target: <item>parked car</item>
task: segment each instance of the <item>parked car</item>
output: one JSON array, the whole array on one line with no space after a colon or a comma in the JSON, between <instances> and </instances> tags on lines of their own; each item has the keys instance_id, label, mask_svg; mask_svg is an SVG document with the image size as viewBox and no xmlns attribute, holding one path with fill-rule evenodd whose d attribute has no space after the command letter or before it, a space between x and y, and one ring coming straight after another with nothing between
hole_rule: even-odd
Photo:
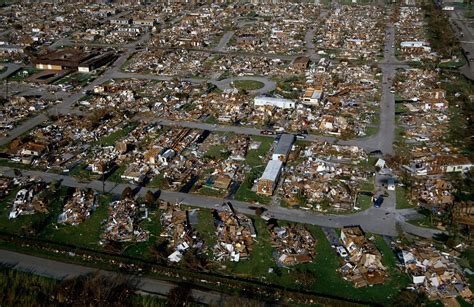
<instances>
[{"instance_id":1,"label":"parked car","mask_svg":"<svg viewBox=\"0 0 474 307\"><path fill-rule=\"evenodd\" d=\"M348 254L344 246L337 246L336 250L339 256L343 257L344 258L348 256Z\"/></svg>"},{"instance_id":2,"label":"parked car","mask_svg":"<svg viewBox=\"0 0 474 307\"><path fill-rule=\"evenodd\" d=\"M379 195L374 202L374 207L376 208L380 208L383 202L383 195Z\"/></svg>"},{"instance_id":3,"label":"parked car","mask_svg":"<svg viewBox=\"0 0 474 307\"><path fill-rule=\"evenodd\" d=\"M296 134L296 138L299 139L305 139L306 137L306 135L300 134Z\"/></svg>"},{"instance_id":4,"label":"parked car","mask_svg":"<svg viewBox=\"0 0 474 307\"><path fill-rule=\"evenodd\" d=\"M260 133L260 134L265 135L274 135L275 133L274 131L270 130L262 130Z\"/></svg>"}]
</instances>

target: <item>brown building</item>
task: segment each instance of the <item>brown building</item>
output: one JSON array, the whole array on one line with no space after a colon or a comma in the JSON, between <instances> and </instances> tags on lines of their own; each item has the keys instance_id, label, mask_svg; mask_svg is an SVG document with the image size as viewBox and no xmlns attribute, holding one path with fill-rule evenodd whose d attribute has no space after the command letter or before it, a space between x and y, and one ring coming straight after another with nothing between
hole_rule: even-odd
<instances>
[{"instance_id":1,"label":"brown building","mask_svg":"<svg viewBox=\"0 0 474 307\"><path fill-rule=\"evenodd\" d=\"M85 51L73 48L67 48L67 49L51 52L40 56L33 60L34 63L37 69L50 70L61 70L76 69L82 72L88 72L101 66L114 59L115 55L110 52L102 54L97 50Z\"/></svg>"},{"instance_id":2,"label":"brown building","mask_svg":"<svg viewBox=\"0 0 474 307\"><path fill-rule=\"evenodd\" d=\"M255 36L251 34L243 34L238 37L237 38L237 45L240 47L253 47L261 44L261 40Z\"/></svg>"},{"instance_id":3,"label":"brown building","mask_svg":"<svg viewBox=\"0 0 474 307\"><path fill-rule=\"evenodd\" d=\"M303 71L304 71L308 68L310 60L309 58L304 56L299 56L301 57L297 57L293 62L293 64L292 66L294 70Z\"/></svg>"}]
</instances>

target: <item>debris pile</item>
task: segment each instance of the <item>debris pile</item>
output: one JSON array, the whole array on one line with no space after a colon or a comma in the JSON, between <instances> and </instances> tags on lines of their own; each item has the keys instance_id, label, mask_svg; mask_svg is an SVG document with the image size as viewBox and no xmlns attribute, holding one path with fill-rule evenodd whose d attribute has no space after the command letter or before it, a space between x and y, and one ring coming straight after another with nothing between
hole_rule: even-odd
<instances>
[{"instance_id":1,"label":"debris pile","mask_svg":"<svg viewBox=\"0 0 474 307\"><path fill-rule=\"evenodd\" d=\"M455 257L448 253L442 252L436 249L431 243L423 241L417 241L412 246L398 245L400 261L401 260L406 272L412 276L412 281L415 287L420 291L426 293L430 300L453 298L460 296L465 300L472 303L473 298L473 294L469 288L469 284L467 279L463 274L461 267L457 263Z\"/></svg>"},{"instance_id":2,"label":"debris pile","mask_svg":"<svg viewBox=\"0 0 474 307\"><path fill-rule=\"evenodd\" d=\"M80 189L76 189L76 190L70 199L66 203L64 206L63 211L58 218L58 223L61 224L77 225L81 223L85 220L89 218L92 212L97 208L98 204L98 195L92 191L85 191Z\"/></svg>"},{"instance_id":3,"label":"debris pile","mask_svg":"<svg viewBox=\"0 0 474 307\"><path fill-rule=\"evenodd\" d=\"M370 285L383 284L387 275L387 269L381 264L382 255L373 242L372 242L366 238L364 233L359 226L353 226L351 227L344 227L341 231L341 239L349 254L346 262L339 270L344 275L344 279L352 282L356 288L364 287Z\"/></svg>"},{"instance_id":4,"label":"debris pile","mask_svg":"<svg viewBox=\"0 0 474 307\"><path fill-rule=\"evenodd\" d=\"M197 224L197 209L189 210L182 210L179 204L171 205L166 203L165 206L160 206L161 209L165 209L160 218L160 222L164 227L164 229L160 235L168 240L168 245L173 251L168 257L169 262L180 262L183 256L190 248L202 251L205 247L204 242L200 237L198 232L192 226Z\"/></svg>"},{"instance_id":5,"label":"debris pile","mask_svg":"<svg viewBox=\"0 0 474 307\"><path fill-rule=\"evenodd\" d=\"M106 222L104 233L100 236L105 240L119 242L143 242L149 240L149 232L139 227L138 222L148 216L148 211L144 204L139 206L136 201L127 197L127 199L115 201L109 204L109 216Z\"/></svg>"},{"instance_id":6,"label":"debris pile","mask_svg":"<svg viewBox=\"0 0 474 307\"><path fill-rule=\"evenodd\" d=\"M311 262L315 255L315 249L316 241L308 230L301 225L287 225L289 226L274 227L270 231L272 243L272 246L276 248L276 256L278 265L289 266L298 264Z\"/></svg>"},{"instance_id":7,"label":"debris pile","mask_svg":"<svg viewBox=\"0 0 474 307\"><path fill-rule=\"evenodd\" d=\"M218 206L212 211L215 219L217 239L217 243L214 247L213 251L217 261L229 260L236 262L249 258L252 249L253 241L256 236L255 228L251 219L244 215L235 211L229 203L225 203Z\"/></svg>"}]
</instances>

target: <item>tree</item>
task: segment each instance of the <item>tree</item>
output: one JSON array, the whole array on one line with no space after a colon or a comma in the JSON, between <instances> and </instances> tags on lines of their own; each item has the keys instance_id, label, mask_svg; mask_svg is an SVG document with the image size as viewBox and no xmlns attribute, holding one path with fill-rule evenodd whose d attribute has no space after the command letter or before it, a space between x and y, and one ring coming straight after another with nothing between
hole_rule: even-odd
<instances>
[{"instance_id":1,"label":"tree","mask_svg":"<svg viewBox=\"0 0 474 307\"><path fill-rule=\"evenodd\" d=\"M147 191L147 193L145 195L145 203L149 206L151 206L155 204L156 200L156 198L153 192L149 191Z\"/></svg>"},{"instance_id":2,"label":"tree","mask_svg":"<svg viewBox=\"0 0 474 307\"><path fill-rule=\"evenodd\" d=\"M170 306L177 307L186 306L190 303L192 302L191 289L191 288L188 284L180 283L175 288L171 289L168 293L167 298L170 304Z\"/></svg>"},{"instance_id":3,"label":"tree","mask_svg":"<svg viewBox=\"0 0 474 307\"><path fill-rule=\"evenodd\" d=\"M129 199L131 199L133 196L133 192L132 190L128 185L123 191L121 196L122 200Z\"/></svg>"},{"instance_id":4,"label":"tree","mask_svg":"<svg viewBox=\"0 0 474 307\"><path fill-rule=\"evenodd\" d=\"M131 299L135 292L136 282L121 275L117 275L113 277L107 277L98 272L95 272L72 279L68 279L59 284L57 288L56 295L61 302L67 305L88 306L128 306L132 304Z\"/></svg>"}]
</instances>

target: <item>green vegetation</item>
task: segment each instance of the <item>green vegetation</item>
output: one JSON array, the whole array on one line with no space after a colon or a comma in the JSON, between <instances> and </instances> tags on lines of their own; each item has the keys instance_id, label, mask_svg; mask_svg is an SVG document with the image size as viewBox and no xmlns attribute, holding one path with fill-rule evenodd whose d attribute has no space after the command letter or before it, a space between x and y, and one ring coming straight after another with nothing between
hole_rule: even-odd
<instances>
[{"instance_id":1,"label":"green vegetation","mask_svg":"<svg viewBox=\"0 0 474 307\"><path fill-rule=\"evenodd\" d=\"M53 83L57 85L62 84L68 84L74 86L83 86L90 82L94 79L94 75L87 73L82 73L76 72L67 75Z\"/></svg>"},{"instance_id":2,"label":"green vegetation","mask_svg":"<svg viewBox=\"0 0 474 307\"><path fill-rule=\"evenodd\" d=\"M407 196L407 192L405 188L401 187L400 187L396 189L396 209L403 209L412 208L414 207L410 200L409 200Z\"/></svg>"},{"instance_id":3,"label":"green vegetation","mask_svg":"<svg viewBox=\"0 0 474 307\"><path fill-rule=\"evenodd\" d=\"M44 213L38 213L30 215L23 215L11 220L8 219L9 213L12 207L14 198L19 189L15 189L4 198L0 203L0 231L17 235L36 235L42 232L45 227L53 220L56 219L62 208L62 200L67 192L67 188L60 188L55 187L51 188L47 188L38 195L46 204L48 212Z\"/></svg>"},{"instance_id":4,"label":"green vegetation","mask_svg":"<svg viewBox=\"0 0 474 307\"><path fill-rule=\"evenodd\" d=\"M202 195L213 197L224 197L227 193L227 191L220 189L216 189L205 186L203 186L199 189L198 193Z\"/></svg>"},{"instance_id":5,"label":"green vegetation","mask_svg":"<svg viewBox=\"0 0 474 307\"><path fill-rule=\"evenodd\" d=\"M8 77L8 80L13 81L21 81L38 72L38 71L40 71L35 68L29 67L25 67L27 68L20 69L19 71L12 75Z\"/></svg>"},{"instance_id":6,"label":"green vegetation","mask_svg":"<svg viewBox=\"0 0 474 307\"><path fill-rule=\"evenodd\" d=\"M125 126L125 127L114 132L102 138L98 141L98 144L102 146L113 146L115 145L117 141L126 136L133 130L137 127L138 123L130 123Z\"/></svg>"},{"instance_id":7,"label":"green vegetation","mask_svg":"<svg viewBox=\"0 0 474 307\"><path fill-rule=\"evenodd\" d=\"M219 124L219 122L216 117L211 115L212 116L210 116L206 119L205 123L215 125Z\"/></svg>"},{"instance_id":8,"label":"green vegetation","mask_svg":"<svg viewBox=\"0 0 474 307\"><path fill-rule=\"evenodd\" d=\"M455 146L462 149L463 153L468 156L471 160L474 159L474 138L471 137L474 130L474 121L471 120L471 115L474 114L474 105L469 98L474 94L473 82L461 75L455 75L446 73L441 79L447 79L447 82L443 82L441 86L447 91L447 95L449 102L449 132L446 136L447 140Z\"/></svg>"},{"instance_id":9,"label":"green vegetation","mask_svg":"<svg viewBox=\"0 0 474 307\"><path fill-rule=\"evenodd\" d=\"M127 168L127 164L123 163L108 177L107 176L107 181L110 181L118 183L123 183L124 181L121 177Z\"/></svg>"},{"instance_id":10,"label":"green vegetation","mask_svg":"<svg viewBox=\"0 0 474 307\"><path fill-rule=\"evenodd\" d=\"M263 166L261 167L256 167L251 170L247 175L245 179L241 184L235 195L235 199L243 201L252 202L256 202L264 204L270 204L271 198L267 196L258 194L251 190L253 186L255 180L256 180L262 175L263 171Z\"/></svg>"},{"instance_id":11,"label":"green vegetation","mask_svg":"<svg viewBox=\"0 0 474 307\"><path fill-rule=\"evenodd\" d=\"M458 60L452 60L440 63L439 63L438 67L441 68L449 68L453 69L461 67L467 63L462 55L458 55Z\"/></svg>"},{"instance_id":12,"label":"green vegetation","mask_svg":"<svg viewBox=\"0 0 474 307\"><path fill-rule=\"evenodd\" d=\"M443 13L440 8L435 5L434 2L426 1L423 6L425 13L425 19L427 22L427 27L426 27L429 40L434 50L435 50L443 57L451 57L456 54L459 54L460 48L459 44L456 38L453 34L447 17Z\"/></svg>"},{"instance_id":13,"label":"green vegetation","mask_svg":"<svg viewBox=\"0 0 474 307\"><path fill-rule=\"evenodd\" d=\"M251 140L256 142L260 142L260 146L256 149L248 150L246 157L245 163L250 166L253 167L265 165L263 163L263 158L269 151L271 147L274 140L275 139L267 137L261 136L253 136L252 135Z\"/></svg>"},{"instance_id":14,"label":"green vegetation","mask_svg":"<svg viewBox=\"0 0 474 307\"><path fill-rule=\"evenodd\" d=\"M112 200L112 196L102 196L100 200L99 207L91 214L90 218L76 226L66 225L60 225L56 224L57 216L53 219L51 224L47 226L41 234L40 237L47 240L67 244L72 244L80 247L96 249L101 249L98 243L100 239L100 235L102 232L101 222L108 217L108 205Z\"/></svg>"},{"instance_id":15,"label":"green vegetation","mask_svg":"<svg viewBox=\"0 0 474 307\"><path fill-rule=\"evenodd\" d=\"M75 177L80 178L80 180L88 181L92 180L93 174L88 170L86 168L88 165L85 163L81 163L77 165L72 169L71 169L68 175L71 176Z\"/></svg>"},{"instance_id":16,"label":"green vegetation","mask_svg":"<svg viewBox=\"0 0 474 307\"><path fill-rule=\"evenodd\" d=\"M258 245L254 246L249 260L236 263L226 262L224 271L233 275L263 280L291 289L305 289L319 294L343 297L350 299L389 305L395 301L399 290L407 286L409 282L408 276L396 270L396 257L381 237L376 236L376 244L383 254L383 264L388 267L390 277L386 284L356 289L350 282L343 279L341 273L336 271L343 263L329 243L320 227L306 224L307 229L311 232L316 240L316 256L312 263L296 265L288 270L277 268L273 256L274 249L271 245L269 233L263 220L255 219ZM267 271L273 267L273 274ZM279 221L281 225L289 224Z\"/></svg>"},{"instance_id":17,"label":"green vegetation","mask_svg":"<svg viewBox=\"0 0 474 307\"><path fill-rule=\"evenodd\" d=\"M222 144L218 144L220 145L212 145L205 154L204 156L206 159L215 160L223 160L227 159L230 155L231 153L227 150L227 146Z\"/></svg>"},{"instance_id":18,"label":"green vegetation","mask_svg":"<svg viewBox=\"0 0 474 307\"><path fill-rule=\"evenodd\" d=\"M67 279L59 281L45 277L38 276L33 274L14 270L7 267L0 267L0 305L5 306L64 306L73 303L74 305L123 306L167 306L168 304L166 300L151 296L144 296L135 294L133 283L132 281L121 276L107 277L98 273L84 275L73 279Z\"/></svg>"},{"instance_id":19,"label":"green vegetation","mask_svg":"<svg viewBox=\"0 0 474 307\"><path fill-rule=\"evenodd\" d=\"M260 82L261 81L247 80L237 80L233 82L233 84L237 89L242 90L256 90L264 87L264 83Z\"/></svg>"},{"instance_id":20,"label":"green vegetation","mask_svg":"<svg viewBox=\"0 0 474 307\"><path fill-rule=\"evenodd\" d=\"M165 180L164 175L165 174L161 173L152 178L148 185L148 187L155 188L163 188L166 181Z\"/></svg>"},{"instance_id":21,"label":"green vegetation","mask_svg":"<svg viewBox=\"0 0 474 307\"><path fill-rule=\"evenodd\" d=\"M371 197L367 195L363 195L359 194L357 197L357 206L362 209L360 210L365 210L371 207L372 205L372 199Z\"/></svg>"},{"instance_id":22,"label":"green vegetation","mask_svg":"<svg viewBox=\"0 0 474 307\"><path fill-rule=\"evenodd\" d=\"M247 153L245 163L253 168L247 175L245 179L241 184L235 195L236 200L255 202L266 204L270 203L271 199L270 197L264 195L260 195L255 192L251 191L254 181L257 180L261 175L265 167L264 158L269 151L271 147L273 142L273 138L266 137L262 136L252 136L251 138L253 141L260 142L259 148L250 150Z\"/></svg>"},{"instance_id":23,"label":"green vegetation","mask_svg":"<svg viewBox=\"0 0 474 307\"><path fill-rule=\"evenodd\" d=\"M206 245L210 250L217 243L217 239L215 233L214 219L210 210L204 210L200 209L198 216L198 224L196 227L197 232L201 235ZM213 256L211 251L210 251L209 257Z\"/></svg>"}]
</instances>

